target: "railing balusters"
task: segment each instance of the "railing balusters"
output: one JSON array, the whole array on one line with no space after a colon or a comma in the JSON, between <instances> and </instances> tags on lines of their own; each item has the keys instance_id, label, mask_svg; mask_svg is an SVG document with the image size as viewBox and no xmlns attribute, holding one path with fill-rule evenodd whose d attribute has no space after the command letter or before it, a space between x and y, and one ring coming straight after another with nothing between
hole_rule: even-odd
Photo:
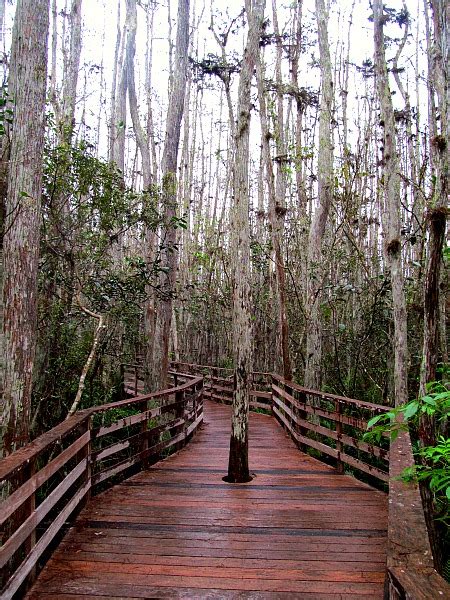
<instances>
[{"instance_id":1,"label":"railing balusters","mask_svg":"<svg viewBox=\"0 0 450 600\"><path fill-rule=\"evenodd\" d=\"M152 456L158 460L162 451L181 447L200 425L203 419L201 400L197 399L203 388L203 377L179 375L174 378L176 382L188 380L169 389L81 411L20 450L0 461L0 479L5 482L4 500L0 504L0 524L4 525L3 545L0 550L0 566L12 565L10 572L2 571L2 598L11 598L28 582L33 580L38 561L75 511L80 509L88 500L92 487L103 485L117 475L127 475L130 468L143 467ZM110 415L113 421L94 428L93 418L98 414ZM139 388L139 366L133 365L131 374L135 381L130 382L136 392ZM168 422L160 423L149 429L149 419L168 415ZM150 403L159 400L161 405L150 409ZM46 524L38 539L36 527L41 527ZM161 441L160 436L167 432L170 437ZM187 405L192 397L193 411ZM35 501L39 492L40 502Z\"/></svg>"}]
</instances>

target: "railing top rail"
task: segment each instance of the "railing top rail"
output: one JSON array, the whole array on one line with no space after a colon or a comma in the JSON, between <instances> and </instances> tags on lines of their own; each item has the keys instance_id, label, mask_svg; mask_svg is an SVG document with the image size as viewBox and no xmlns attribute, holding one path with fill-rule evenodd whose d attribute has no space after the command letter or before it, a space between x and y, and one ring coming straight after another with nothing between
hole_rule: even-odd
<instances>
[{"instance_id":1,"label":"railing top rail","mask_svg":"<svg viewBox=\"0 0 450 600\"><path fill-rule=\"evenodd\" d=\"M16 473L25 463L29 463L38 457L53 444L61 440L75 429L89 417L91 413L89 409L78 412L48 431L38 437L26 445L0 460L0 480L8 479Z\"/></svg>"},{"instance_id":2,"label":"railing top rail","mask_svg":"<svg viewBox=\"0 0 450 600\"><path fill-rule=\"evenodd\" d=\"M276 380L284 384L286 384L293 389L306 394L318 396L322 398L354 405L363 408L367 408L373 410L377 410L382 412L386 412L390 410L390 407L346 397L326 392L315 390L301 386L291 381L285 379L277 374L272 373L272 377Z\"/></svg>"},{"instance_id":3,"label":"railing top rail","mask_svg":"<svg viewBox=\"0 0 450 600\"><path fill-rule=\"evenodd\" d=\"M146 394L138 395L134 397L111 403L102 405L89 409L92 414L97 414L113 408L119 408L130 405L157 398L168 396L180 391L186 390L200 382L203 378L202 376L198 376L185 383L169 388ZM181 372L180 375L184 375Z\"/></svg>"},{"instance_id":4,"label":"railing top rail","mask_svg":"<svg viewBox=\"0 0 450 600\"><path fill-rule=\"evenodd\" d=\"M79 411L50 430L44 433L26 445L0 460L0 480L5 480L11 478L24 464L29 463L37 458L53 444L63 439L93 414L101 413L114 408L118 408L140 403L144 401L167 396L190 388L200 382L203 378L200 376L193 378L189 381L171 388L169 388L148 394L140 395L127 399Z\"/></svg>"},{"instance_id":5,"label":"railing top rail","mask_svg":"<svg viewBox=\"0 0 450 600\"><path fill-rule=\"evenodd\" d=\"M213 365L203 365L194 363L190 363L177 361L172 361L173 364L193 367L201 369L213 369L221 371L226 371L230 373L234 373L234 369L229 367L220 367ZM255 375L270 376L271 374L270 372L252 371L252 374Z\"/></svg>"}]
</instances>

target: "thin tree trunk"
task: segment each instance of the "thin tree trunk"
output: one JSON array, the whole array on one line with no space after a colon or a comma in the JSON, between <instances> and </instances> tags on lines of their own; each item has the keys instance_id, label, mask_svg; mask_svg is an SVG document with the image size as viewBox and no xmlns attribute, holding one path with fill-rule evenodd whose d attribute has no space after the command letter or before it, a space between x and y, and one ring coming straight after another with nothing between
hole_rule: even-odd
<instances>
[{"instance_id":1,"label":"thin tree trunk","mask_svg":"<svg viewBox=\"0 0 450 600\"><path fill-rule=\"evenodd\" d=\"M79 296L77 298L80 309L87 315L98 320L98 324L94 333L93 344L92 342L91 350L85 363L82 370L79 381L77 393L73 403L68 413L66 418L68 418L74 414L78 408L85 388L87 375L93 363L96 356L98 347L106 329L104 316L93 312L88 309L83 305Z\"/></svg>"},{"instance_id":2,"label":"thin tree trunk","mask_svg":"<svg viewBox=\"0 0 450 600\"><path fill-rule=\"evenodd\" d=\"M322 378L321 366L322 358L321 301L325 267L323 263L322 246L326 225L332 202L334 182L333 173L333 149L331 128L333 104L333 90L332 71L328 38L328 14L324 0L316 0L316 16L318 29L321 75L321 97L319 131L318 180L318 188L319 204L314 214L311 226L308 245L307 306L309 310L307 326L306 349L305 386L314 389L320 389Z\"/></svg>"},{"instance_id":3,"label":"thin tree trunk","mask_svg":"<svg viewBox=\"0 0 450 600\"><path fill-rule=\"evenodd\" d=\"M4 428L3 439L3 451L8 454L28 442L31 405L32 381L36 342L37 310L37 282L41 209L41 192L45 121L45 101L47 77L47 51L49 27L49 0L18 0L14 26L9 87L15 110L12 138L4 244L4 300L5 366L1 423Z\"/></svg>"},{"instance_id":4,"label":"thin tree trunk","mask_svg":"<svg viewBox=\"0 0 450 600\"><path fill-rule=\"evenodd\" d=\"M268 124L264 85L264 74L261 56L258 56L256 72L257 76L261 126L263 158L266 169L269 203L269 212L270 230L275 262L276 292L276 302L278 323L277 342L275 353L277 355L274 360L276 371L281 362L284 378L288 380L292 380L292 370L289 349L289 329L286 308L286 281L282 246L283 218L277 215L284 210L284 197L280 200L277 195L274 177L272 160L269 143L270 135Z\"/></svg>"},{"instance_id":5,"label":"thin tree trunk","mask_svg":"<svg viewBox=\"0 0 450 600\"><path fill-rule=\"evenodd\" d=\"M232 483L250 481L248 460L248 423L250 380L252 368L252 329L251 322L252 310L250 294L250 242L248 174L250 121L251 117L251 84L256 61L259 50L259 42L262 32L265 0L254 0L246 3L249 29L240 76L238 93L237 124L235 131L234 176L234 199L232 229L232 262L234 271L233 284L233 307L234 377L234 389L232 413L232 426L227 480Z\"/></svg>"},{"instance_id":6,"label":"thin tree trunk","mask_svg":"<svg viewBox=\"0 0 450 600\"><path fill-rule=\"evenodd\" d=\"M59 124L60 132L60 140L67 143L71 143L75 123L74 121L75 115L77 86L82 45L82 20L81 16L82 0L72 0L72 3L69 17L70 21L70 47L66 63L64 66L64 77L62 93L61 119Z\"/></svg>"},{"instance_id":7,"label":"thin tree trunk","mask_svg":"<svg viewBox=\"0 0 450 600\"><path fill-rule=\"evenodd\" d=\"M395 405L406 403L408 399L407 366L408 357L407 334L407 318L402 269L400 221L400 192L399 165L396 143L395 123L393 107L385 55L385 45L383 27L385 19L383 12L383 5L381 0L374 0L374 56L377 91L380 103L381 122L383 127L383 157L382 164L383 180L385 241L386 261L390 270L393 302L394 334L394 371Z\"/></svg>"},{"instance_id":8,"label":"thin tree trunk","mask_svg":"<svg viewBox=\"0 0 450 600\"><path fill-rule=\"evenodd\" d=\"M175 64L167 117L166 129L162 169L163 173L162 184L162 199L164 214L162 265L166 272L161 275L161 291L165 295L157 300L156 317L156 324L152 362L153 389L157 389L166 386L169 364L169 342L171 327L173 300L173 294L175 289L177 258L175 221L177 214L177 164L181 125L184 109L188 62L189 34L189 0L179 0L178 7L177 30L175 53Z\"/></svg>"}]
</instances>

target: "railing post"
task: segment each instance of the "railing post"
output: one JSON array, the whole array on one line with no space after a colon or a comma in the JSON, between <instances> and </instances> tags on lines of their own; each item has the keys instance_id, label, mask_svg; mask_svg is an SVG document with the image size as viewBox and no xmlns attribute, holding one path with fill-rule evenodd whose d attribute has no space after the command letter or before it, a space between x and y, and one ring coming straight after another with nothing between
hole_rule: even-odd
<instances>
[{"instance_id":1,"label":"railing post","mask_svg":"<svg viewBox=\"0 0 450 600\"><path fill-rule=\"evenodd\" d=\"M36 500L35 491L34 490L27 501L23 503L22 508L20 511L21 514L20 518L23 523L30 515L32 515L36 508ZM36 471L36 460L32 459L25 467L22 472L19 487L33 476ZM25 553L28 555L36 543L36 531L34 527L33 530L27 538L24 544ZM35 579L35 568L30 572L31 580Z\"/></svg>"},{"instance_id":2,"label":"railing post","mask_svg":"<svg viewBox=\"0 0 450 600\"><path fill-rule=\"evenodd\" d=\"M270 400L270 411L272 416L276 418L275 416L274 407L274 391L275 379L273 374L271 374L270 377L270 391L271 395Z\"/></svg>"},{"instance_id":3,"label":"railing post","mask_svg":"<svg viewBox=\"0 0 450 600\"><path fill-rule=\"evenodd\" d=\"M343 444L341 440L342 432L342 420L341 422L342 410L341 403L338 399L335 402L335 411L337 415L336 427L337 439L336 443L337 457L337 462L336 469L339 475L344 473L344 465L341 459L341 454L343 451Z\"/></svg>"},{"instance_id":4,"label":"railing post","mask_svg":"<svg viewBox=\"0 0 450 600\"><path fill-rule=\"evenodd\" d=\"M148 457L144 456L149 447L148 424L148 420L146 419L142 421L140 428L140 433L141 437L140 446L141 452L143 456L141 463L142 468L146 468L148 465ZM149 408L149 402L147 401L142 402L144 403L140 403L141 411L146 412Z\"/></svg>"},{"instance_id":5,"label":"railing post","mask_svg":"<svg viewBox=\"0 0 450 600\"><path fill-rule=\"evenodd\" d=\"M137 396L138 384L138 368L136 364L134 366L134 395Z\"/></svg>"},{"instance_id":6,"label":"railing post","mask_svg":"<svg viewBox=\"0 0 450 600\"><path fill-rule=\"evenodd\" d=\"M120 365L120 380L121 388L120 393L121 397L124 397L125 395L125 366L122 362Z\"/></svg>"},{"instance_id":7,"label":"railing post","mask_svg":"<svg viewBox=\"0 0 450 600\"><path fill-rule=\"evenodd\" d=\"M84 474L81 478L82 485L89 485L89 489L80 503L80 507L84 506L91 496L91 487L90 489L92 474L91 451L92 443L91 439L92 419L92 415L88 413L88 415L81 425L82 430L82 434L89 432L89 439L85 446L80 449L76 456L77 458L77 462L81 462L86 459L86 468Z\"/></svg>"},{"instance_id":8,"label":"railing post","mask_svg":"<svg viewBox=\"0 0 450 600\"><path fill-rule=\"evenodd\" d=\"M285 400L287 404L289 401L290 411L290 415L288 415L289 420L292 433L296 433L297 429L297 425L295 417L295 408L294 403L286 398ZM293 389L291 388L286 380L283 380L283 386L282 384L283 389L286 393L288 395L293 399Z\"/></svg>"},{"instance_id":9,"label":"railing post","mask_svg":"<svg viewBox=\"0 0 450 600\"><path fill-rule=\"evenodd\" d=\"M185 390L179 390L175 392L175 404L176 402L175 417L178 418L184 418L185 408ZM175 382L175 388L177 384Z\"/></svg>"}]
</instances>

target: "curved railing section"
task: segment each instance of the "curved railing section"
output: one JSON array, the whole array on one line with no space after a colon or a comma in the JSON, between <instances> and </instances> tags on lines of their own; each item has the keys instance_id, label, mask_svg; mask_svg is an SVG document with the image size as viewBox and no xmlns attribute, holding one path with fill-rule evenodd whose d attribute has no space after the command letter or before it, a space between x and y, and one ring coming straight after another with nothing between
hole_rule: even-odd
<instances>
[{"instance_id":1,"label":"curved railing section","mask_svg":"<svg viewBox=\"0 0 450 600\"><path fill-rule=\"evenodd\" d=\"M272 394L272 410L275 417L302 449L312 448L322 456L333 458L338 472L343 473L346 464L356 471L364 473L384 482L389 481L389 439L385 438L380 446L365 443L362 438L367 429L368 420L374 416L389 410L389 408L380 405L313 390L300 386L273 373Z\"/></svg>"},{"instance_id":2,"label":"curved railing section","mask_svg":"<svg viewBox=\"0 0 450 600\"><path fill-rule=\"evenodd\" d=\"M168 389L80 411L26 446L0 461L1 498L0 519L2 530L2 546L0 550L0 565L2 572L2 599L6 600L20 594L24 585L34 577L39 565L62 535L67 522L84 504L91 493L95 493L148 465L156 462L172 449L179 449L189 440L203 420L203 377L172 374L180 382Z\"/></svg>"}]
</instances>

